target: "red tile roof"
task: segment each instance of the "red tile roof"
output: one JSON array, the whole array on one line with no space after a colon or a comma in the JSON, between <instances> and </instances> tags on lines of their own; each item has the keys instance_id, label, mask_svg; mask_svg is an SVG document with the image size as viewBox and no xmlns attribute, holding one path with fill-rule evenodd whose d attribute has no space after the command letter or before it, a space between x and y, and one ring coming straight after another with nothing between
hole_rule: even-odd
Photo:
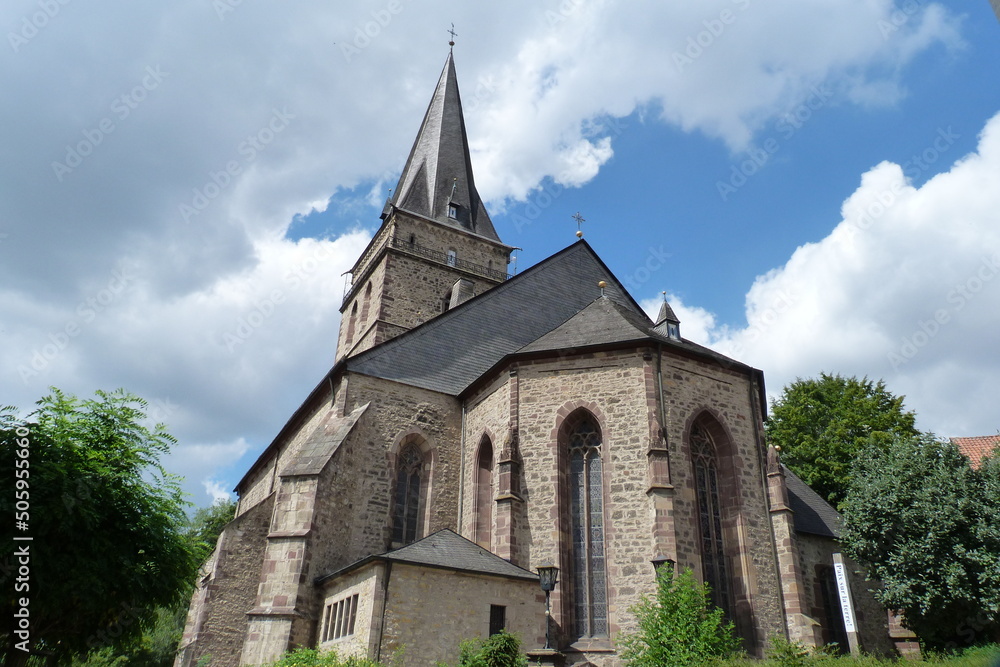
<instances>
[{"instance_id":1,"label":"red tile roof","mask_svg":"<svg viewBox=\"0 0 1000 667\"><path fill-rule=\"evenodd\" d=\"M987 455L1000 448L1000 434L990 436L962 437L950 438L950 441L958 447L961 453L971 460L971 464L974 468L979 466L981 460ZM1000 455L1000 451L997 451L997 455Z\"/></svg>"}]
</instances>

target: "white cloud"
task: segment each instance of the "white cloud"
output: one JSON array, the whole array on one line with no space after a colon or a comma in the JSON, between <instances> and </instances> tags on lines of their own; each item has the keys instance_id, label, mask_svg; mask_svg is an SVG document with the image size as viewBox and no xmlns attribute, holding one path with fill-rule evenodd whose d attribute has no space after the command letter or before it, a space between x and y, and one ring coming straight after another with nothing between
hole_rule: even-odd
<instances>
[{"instance_id":1,"label":"white cloud","mask_svg":"<svg viewBox=\"0 0 1000 667\"><path fill-rule=\"evenodd\" d=\"M232 494L227 490L222 482L208 478L202 481L205 491L212 499L212 504L219 504L232 499Z\"/></svg>"},{"instance_id":2,"label":"white cloud","mask_svg":"<svg viewBox=\"0 0 1000 667\"><path fill-rule=\"evenodd\" d=\"M363 201L380 201L405 157L444 56L442 24L460 25L457 52L479 190L499 207L506 198L524 198L547 177L571 187L590 181L612 157L618 132L613 120L639 109L656 110L664 121L717 138L736 151L747 144L756 129L800 103L818 83L866 104L899 97L899 69L931 44L958 44L953 18L934 4L905 19L887 40L877 23L893 15L890 0L664 3L579 2L482 4L404 3L395 15L382 0L268 5L242 3L223 13L202 0L126 5L99 0L86 6L62 5L59 14L0 61L3 89L25 92L0 109L0 127L12 128L0 159L0 356L6 401L27 407L52 385L87 396L95 389L123 386L150 399L183 443L199 443L173 459L191 479L207 479L230 458L263 446L333 359L343 279L371 232L335 229L330 240L289 241L285 234L296 219L327 207L330 196L364 186ZM714 329L710 314L678 304L688 336L707 335ZM37 6L25 1L0 8L3 25L19 27ZM756 289L762 314L777 286L765 280ZM871 266L868 243L859 242L856 261ZM861 237L872 238L890 225L881 221ZM691 40L704 42L697 54L687 53ZM289 273L309 264L300 278Z\"/></svg>"},{"instance_id":3,"label":"white cloud","mask_svg":"<svg viewBox=\"0 0 1000 667\"><path fill-rule=\"evenodd\" d=\"M996 353L996 315L1000 310L1000 228L997 224L1000 195L1000 117L990 119L981 135L978 149L916 188L907 179L903 166L885 162L862 175L860 187L845 200L840 223L824 240L799 247L784 266L758 278L746 296L746 328L730 330L716 326L712 315L670 298L686 336L765 371L772 397L793 379L831 372L885 379L890 391L907 396L906 405L917 412L919 426L946 436L995 434L1000 422L990 405L1000 371L1000 357ZM642 303L649 313L658 305L652 300ZM931 149L942 136L927 137Z\"/></svg>"}]
</instances>

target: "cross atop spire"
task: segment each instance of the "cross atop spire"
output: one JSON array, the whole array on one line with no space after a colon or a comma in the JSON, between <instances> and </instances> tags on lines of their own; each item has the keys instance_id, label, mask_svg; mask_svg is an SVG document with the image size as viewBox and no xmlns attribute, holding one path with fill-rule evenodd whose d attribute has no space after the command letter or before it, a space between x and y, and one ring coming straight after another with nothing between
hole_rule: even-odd
<instances>
[{"instance_id":1,"label":"cross atop spire","mask_svg":"<svg viewBox=\"0 0 1000 667\"><path fill-rule=\"evenodd\" d=\"M586 221L578 211L577 213L572 216L571 217L577 222L578 228L576 235L579 239L583 237L582 227L582 223Z\"/></svg>"},{"instance_id":2,"label":"cross atop spire","mask_svg":"<svg viewBox=\"0 0 1000 667\"><path fill-rule=\"evenodd\" d=\"M447 226L462 229L496 241L500 240L476 189L453 55L450 51L446 62L411 151L389 204Z\"/></svg>"},{"instance_id":3,"label":"cross atop spire","mask_svg":"<svg viewBox=\"0 0 1000 667\"><path fill-rule=\"evenodd\" d=\"M453 47L455 44L454 38L458 35L454 30L454 23L451 23L451 27L448 31L451 37L449 44L450 47Z\"/></svg>"}]
</instances>

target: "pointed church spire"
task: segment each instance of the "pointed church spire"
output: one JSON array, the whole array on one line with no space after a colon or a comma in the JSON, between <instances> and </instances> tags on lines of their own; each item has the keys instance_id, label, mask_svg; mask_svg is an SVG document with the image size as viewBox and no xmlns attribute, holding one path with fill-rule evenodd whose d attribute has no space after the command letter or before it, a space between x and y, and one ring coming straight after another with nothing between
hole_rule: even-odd
<instances>
[{"instance_id":1,"label":"pointed church spire","mask_svg":"<svg viewBox=\"0 0 1000 667\"><path fill-rule=\"evenodd\" d=\"M453 57L449 51L445 65L405 166L389 203L396 207L431 219L441 224L465 230L496 241L500 240L475 187L467 136Z\"/></svg>"}]
</instances>

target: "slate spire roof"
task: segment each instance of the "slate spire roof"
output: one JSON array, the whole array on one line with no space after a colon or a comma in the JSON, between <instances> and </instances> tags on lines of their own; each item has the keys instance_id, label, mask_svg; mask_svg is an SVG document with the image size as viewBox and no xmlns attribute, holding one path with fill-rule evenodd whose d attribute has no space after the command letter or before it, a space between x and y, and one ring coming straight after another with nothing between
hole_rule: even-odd
<instances>
[{"instance_id":1,"label":"slate spire roof","mask_svg":"<svg viewBox=\"0 0 1000 667\"><path fill-rule=\"evenodd\" d=\"M385 215L391 206L429 218L443 225L468 231L495 241L500 241L475 186L463 113L453 57L450 52L399 181L387 205Z\"/></svg>"}]
</instances>

